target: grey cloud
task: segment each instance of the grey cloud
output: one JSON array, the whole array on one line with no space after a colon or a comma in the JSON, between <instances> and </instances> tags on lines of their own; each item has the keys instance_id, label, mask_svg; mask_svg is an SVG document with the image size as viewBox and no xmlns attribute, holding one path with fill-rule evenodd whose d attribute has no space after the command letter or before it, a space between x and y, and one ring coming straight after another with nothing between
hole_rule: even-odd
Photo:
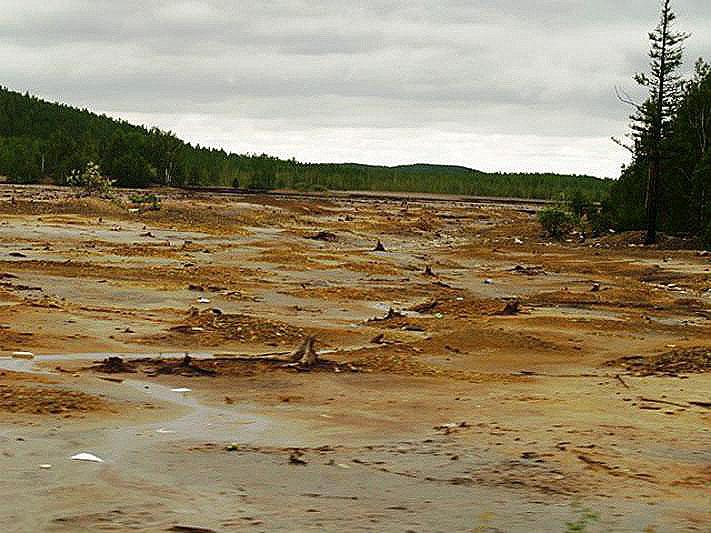
<instances>
[{"instance_id":1,"label":"grey cloud","mask_svg":"<svg viewBox=\"0 0 711 533\"><path fill-rule=\"evenodd\" d=\"M627 110L614 98L616 85L633 90L632 73L645 69L646 32L655 24L657 6L648 0L631 0L624 2L577 0L419 0L401 1L211 0L122 0L0 0L0 60L3 64L4 84L70 103L112 112L179 115L189 113L254 120L276 132L328 128L446 128L451 132L495 134L604 138L624 132ZM689 58L711 54L711 8L706 0L676 0L680 26L696 34L689 43ZM521 147L521 157L530 155Z\"/></svg>"}]
</instances>

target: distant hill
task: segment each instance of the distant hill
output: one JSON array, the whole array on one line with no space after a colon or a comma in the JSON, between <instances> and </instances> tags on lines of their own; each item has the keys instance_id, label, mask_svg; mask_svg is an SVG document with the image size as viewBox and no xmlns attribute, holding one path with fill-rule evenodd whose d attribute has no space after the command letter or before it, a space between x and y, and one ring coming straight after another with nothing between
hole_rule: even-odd
<instances>
[{"instance_id":1,"label":"distant hill","mask_svg":"<svg viewBox=\"0 0 711 533\"><path fill-rule=\"evenodd\" d=\"M72 170L82 168L89 160L98 163L104 173L116 179L121 186L173 185L234 186L268 189L274 188L393 191L424 192L556 199L569 197L577 191L590 200L600 200L609 190L611 181L584 176L532 173L489 173L454 165L415 164L390 167L354 163L334 164L315 164L281 159L267 155L227 153L223 150L192 145L179 139L172 133L136 125L65 105L46 101L0 87L0 173L17 182L47 182L62 183Z\"/></svg>"}]
</instances>

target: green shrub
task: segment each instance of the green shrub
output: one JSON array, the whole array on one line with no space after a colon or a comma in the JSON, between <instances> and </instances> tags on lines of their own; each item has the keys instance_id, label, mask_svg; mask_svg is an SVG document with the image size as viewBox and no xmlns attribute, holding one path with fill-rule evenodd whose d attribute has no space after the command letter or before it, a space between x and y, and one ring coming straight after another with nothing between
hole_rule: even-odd
<instances>
[{"instance_id":1,"label":"green shrub","mask_svg":"<svg viewBox=\"0 0 711 533\"><path fill-rule=\"evenodd\" d=\"M160 210L160 200L156 194L150 193L144 194L133 194L128 197L130 201L135 204L146 205L150 205L150 210Z\"/></svg>"},{"instance_id":2,"label":"green shrub","mask_svg":"<svg viewBox=\"0 0 711 533\"><path fill-rule=\"evenodd\" d=\"M113 188L115 181L103 175L98 165L90 161L83 170L73 170L66 180L68 185L82 189L82 194L91 196L95 195L101 197L108 198L112 196Z\"/></svg>"},{"instance_id":3,"label":"green shrub","mask_svg":"<svg viewBox=\"0 0 711 533\"><path fill-rule=\"evenodd\" d=\"M579 189L576 189L571 198L569 204L570 208L572 212L577 218L581 218L585 215L589 215L592 208L592 204L587 200Z\"/></svg>"},{"instance_id":4,"label":"green shrub","mask_svg":"<svg viewBox=\"0 0 711 533\"><path fill-rule=\"evenodd\" d=\"M587 217L592 235L595 236L599 236L606 233L611 229L615 229L615 222L614 209L610 200L606 199L601 202L600 208L591 208L587 213Z\"/></svg>"},{"instance_id":5,"label":"green shrub","mask_svg":"<svg viewBox=\"0 0 711 533\"><path fill-rule=\"evenodd\" d=\"M567 211L559 207L551 207L541 210L538 214L538 220L547 236L552 238L559 239L570 233L575 226L575 219L573 215Z\"/></svg>"}]
</instances>

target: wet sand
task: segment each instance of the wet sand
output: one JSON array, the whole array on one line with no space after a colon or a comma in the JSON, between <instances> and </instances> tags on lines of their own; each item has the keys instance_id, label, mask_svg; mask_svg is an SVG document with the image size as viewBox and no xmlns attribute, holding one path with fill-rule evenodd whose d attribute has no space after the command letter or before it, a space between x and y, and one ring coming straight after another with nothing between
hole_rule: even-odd
<instances>
[{"instance_id":1,"label":"wet sand","mask_svg":"<svg viewBox=\"0 0 711 533\"><path fill-rule=\"evenodd\" d=\"M530 207L411 201L212 196L161 190L162 209L152 212L126 202L76 198L58 188L0 187L0 449L0 527L6 531L175 530L188 526L210 530L563 531L585 526L588 531L706 531L711 517L707 508L711 471L708 354L711 344L711 260L692 251L639 248L630 234L556 244L542 237ZM316 335L321 356L333 364L312 371L244 361L237 356L287 353L307 335ZM178 359L186 352L214 377L155 373L161 359ZM107 374L89 367L112 354L137 363L134 373ZM666 353L665 363L634 367L606 362L632 356L650 357ZM69 460L78 452L91 452L106 461L99 464ZM33 352L34 359L13 358L13 352ZM503 312L515 300L516 313ZM373 251L379 239L386 251Z\"/></svg>"}]
</instances>

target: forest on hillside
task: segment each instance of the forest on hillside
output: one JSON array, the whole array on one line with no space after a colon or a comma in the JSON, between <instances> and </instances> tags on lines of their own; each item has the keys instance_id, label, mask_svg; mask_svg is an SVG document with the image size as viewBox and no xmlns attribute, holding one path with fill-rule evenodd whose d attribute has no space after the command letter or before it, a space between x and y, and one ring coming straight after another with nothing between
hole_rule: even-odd
<instances>
[{"instance_id":1,"label":"forest on hillside","mask_svg":"<svg viewBox=\"0 0 711 533\"><path fill-rule=\"evenodd\" d=\"M142 187L150 185L199 186L228 186L263 189L283 188L305 190L359 190L423 192L553 199L565 199L577 194L594 201L602 199L609 190L611 182L593 177L534 173L487 173L462 167L433 165L414 165L390 167L355 164L313 164L281 159L264 154L235 154L219 149L191 145L177 138L173 133L136 125L65 105L47 102L32 96L0 87L0 173L15 182L64 184L73 171L83 170L90 161L98 164L102 173L116 180L120 187Z\"/></svg>"}]
</instances>

